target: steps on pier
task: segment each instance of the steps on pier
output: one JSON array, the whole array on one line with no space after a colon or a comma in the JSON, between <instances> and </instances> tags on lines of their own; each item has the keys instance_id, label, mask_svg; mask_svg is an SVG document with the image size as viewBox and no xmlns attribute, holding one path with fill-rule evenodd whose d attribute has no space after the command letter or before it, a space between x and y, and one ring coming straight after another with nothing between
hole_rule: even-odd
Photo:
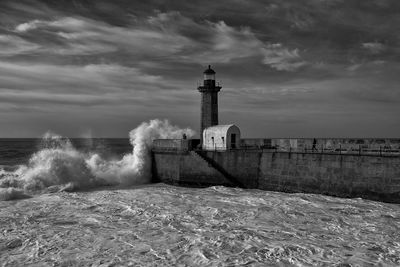
<instances>
[{"instance_id":1,"label":"steps on pier","mask_svg":"<svg viewBox=\"0 0 400 267\"><path fill-rule=\"evenodd\" d=\"M246 188L246 186L233 176L231 175L221 166L213 159L207 156L206 152L204 151L193 151L195 155L196 155L202 159L206 162L207 162L209 166L215 169L220 173L229 181L234 185L239 187Z\"/></svg>"}]
</instances>

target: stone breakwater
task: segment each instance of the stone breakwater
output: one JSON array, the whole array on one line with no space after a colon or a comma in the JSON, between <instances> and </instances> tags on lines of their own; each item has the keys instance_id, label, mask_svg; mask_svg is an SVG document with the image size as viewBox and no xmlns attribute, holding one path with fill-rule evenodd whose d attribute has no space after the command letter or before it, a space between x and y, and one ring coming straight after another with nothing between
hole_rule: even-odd
<instances>
[{"instance_id":1,"label":"stone breakwater","mask_svg":"<svg viewBox=\"0 0 400 267\"><path fill-rule=\"evenodd\" d=\"M159 180L175 184L208 185L238 185L243 187L277 191L315 193L346 197L359 197L390 202L400 203L400 157L394 156L367 155L328 153L284 152L259 149L238 149L227 151L202 151L153 149L153 177Z\"/></svg>"}]
</instances>

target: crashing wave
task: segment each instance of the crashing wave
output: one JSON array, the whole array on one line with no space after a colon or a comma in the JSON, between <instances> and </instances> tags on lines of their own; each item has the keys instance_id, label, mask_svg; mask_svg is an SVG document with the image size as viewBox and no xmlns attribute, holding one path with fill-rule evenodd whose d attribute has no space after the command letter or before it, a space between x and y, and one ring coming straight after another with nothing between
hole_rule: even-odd
<instances>
[{"instance_id":1,"label":"crashing wave","mask_svg":"<svg viewBox=\"0 0 400 267\"><path fill-rule=\"evenodd\" d=\"M91 188L104 185L121 185L125 186L143 184L151 181L151 158L150 153L153 140L161 138L180 138L185 134L189 137L194 136L194 131L190 129L182 129L172 125L166 120L153 119L148 122L144 122L130 132L130 142L133 147L132 153L123 156L122 160L109 160L103 159L98 153L84 153L76 149L72 144L69 139L52 133L46 133L43 137L40 150L32 155L27 165L21 165L14 171L9 172L2 170L0 177L0 187L7 190L0 190L0 200L7 200L15 198L19 198L18 191L23 195L47 189L54 190L54 187L66 190L75 190Z\"/></svg>"}]
</instances>

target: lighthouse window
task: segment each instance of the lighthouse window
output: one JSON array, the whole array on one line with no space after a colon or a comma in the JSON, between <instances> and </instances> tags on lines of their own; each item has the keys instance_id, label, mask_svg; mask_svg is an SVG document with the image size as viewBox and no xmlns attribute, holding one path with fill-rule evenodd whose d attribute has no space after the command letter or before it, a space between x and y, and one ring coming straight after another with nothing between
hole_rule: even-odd
<instances>
[{"instance_id":1,"label":"lighthouse window","mask_svg":"<svg viewBox=\"0 0 400 267\"><path fill-rule=\"evenodd\" d=\"M204 80L215 80L215 74L204 74Z\"/></svg>"}]
</instances>

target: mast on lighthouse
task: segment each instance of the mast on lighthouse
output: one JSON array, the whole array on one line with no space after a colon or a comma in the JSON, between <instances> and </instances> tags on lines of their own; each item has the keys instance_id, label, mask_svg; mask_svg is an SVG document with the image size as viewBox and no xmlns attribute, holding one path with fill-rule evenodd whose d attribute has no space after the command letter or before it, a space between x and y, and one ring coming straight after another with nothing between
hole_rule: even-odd
<instances>
[{"instance_id":1,"label":"mast on lighthouse","mask_svg":"<svg viewBox=\"0 0 400 267\"><path fill-rule=\"evenodd\" d=\"M222 87L220 86L216 86L215 77L215 72L209 64L208 68L204 72L204 78L203 85L198 87L198 91L202 94L201 107L201 115L200 132L200 136L201 144L203 144L203 133L204 129L211 126L218 125L218 93Z\"/></svg>"}]
</instances>

